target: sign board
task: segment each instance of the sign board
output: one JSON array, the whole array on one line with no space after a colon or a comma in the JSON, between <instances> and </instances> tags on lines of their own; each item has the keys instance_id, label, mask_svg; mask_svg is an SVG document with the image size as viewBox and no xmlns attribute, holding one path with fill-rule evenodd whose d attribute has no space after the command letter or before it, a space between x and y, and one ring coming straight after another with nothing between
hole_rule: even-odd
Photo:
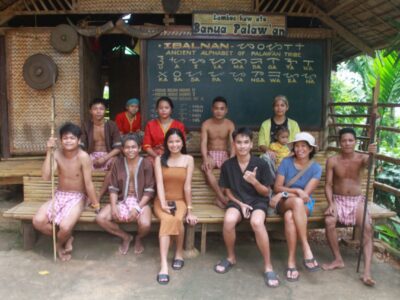
<instances>
[{"instance_id":1,"label":"sign board","mask_svg":"<svg viewBox=\"0 0 400 300\"><path fill-rule=\"evenodd\" d=\"M156 118L155 103L160 96L169 96L174 102L174 117L182 121L189 128L198 129L203 121L211 116L211 102L217 96L224 96L228 101L229 117L238 126L259 127L264 120L272 116L272 103L274 95L283 94L288 97L290 104L288 116L298 121L302 129L320 129L322 125L323 99L325 76L325 65L326 42L322 40L225 40L189 38L185 39L158 39L148 40L146 46L147 52L145 73L146 89L146 106L143 113L147 119Z\"/></svg>"},{"instance_id":2,"label":"sign board","mask_svg":"<svg viewBox=\"0 0 400 300\"><path fill-rule=\"evenodd\" d=\"M263 37L268 36L285 36L287 31L286 24L286 16L282 15L251 14L239 13L207 13L199 12L193 14L192 29L193 35L216 35L245 36Z\"/></svg>"}]
</instances>

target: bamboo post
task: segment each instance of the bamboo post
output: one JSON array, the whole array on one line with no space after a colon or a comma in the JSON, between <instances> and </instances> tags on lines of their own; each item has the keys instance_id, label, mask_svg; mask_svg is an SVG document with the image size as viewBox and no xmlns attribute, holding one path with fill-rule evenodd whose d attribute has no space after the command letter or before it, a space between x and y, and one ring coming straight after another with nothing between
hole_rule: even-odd
<instances>
[{"instance_id":1,"label":"bamboo post","mask_svg":"<svg viewBox=\"0 0 400 300\"><path fill-rule=\"evenodd\" d=\"M52 228L53 250L53 257L55 263L57 260L56 245L56 241L55 212L55 174L54 165L55 167L54 149L55 151L54 146L51 151L50 168L51 166L51 183L52 205ZM51 106L51 137L54 138L55 134L55 101L54 88L56 77L55 72L53 75L53 83L51 87L51 97L52 101Z\"/></svg>"},{"instance_id":2,"label":"bamboo post","mask_svg":"<svg viewBox=\"0 0 400 300\"><path fill-rule=\"evenodd\" d=\"M367 212L369 193L371 177L371 174L373 170L374 164L375 159L374 154L370 153L369 155L368 168L368 172L366 190L364 207L363 212L363 217L361 227L360 243L360 247L358 256L356 272L359 272L360 263L363 250L364 236L366 218ZM373 93L373 102L370 121L370 130L369 134L370 138L370 144L373 144L375 142L375 138L376 120L378 115L377 112L377 107L379 96L380 80L380 76L378 75L375 87Z\"/></svg>"}]
</instances>

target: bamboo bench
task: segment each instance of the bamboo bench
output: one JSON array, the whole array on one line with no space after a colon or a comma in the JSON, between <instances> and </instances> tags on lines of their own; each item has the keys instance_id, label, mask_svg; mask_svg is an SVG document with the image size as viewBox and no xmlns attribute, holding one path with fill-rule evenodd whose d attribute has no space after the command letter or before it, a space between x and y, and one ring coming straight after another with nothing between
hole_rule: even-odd
<instances>
[{"instance_id":1,"label":"bamboo bench","mask_svg":"<svg viewBox=\"0 0 400 300\"><path fill-rule=\"evenodd\" d=\"M200 232L201 238L201 253L206 253L206 241L208 232L221 232L225 211L214 204L215 194L206 183L204 175L200 169L200 159L196 157L196 166L194 171L192 183L193 209L194 214L199 218L199 222L195 227L187 226L185 246L187 253L195 253L195 236L196 232ZM38 176L34 176L24 176L23 180L24 188L24 201L4 213L5 217L21 220L22 224L23 241L25 249L29 249L33 246L36 239L36 234L32 224L32 218L40 206L51 197L51 183L43 180ZM309 228L324 228L324 211L327 205L324 193L325 174L323 173L320 184L313 194L316 202L313 214L309 219ZM82 214L76 227L76 230L102 230L95 222L95 214L93 210L86 209ZM390 211L370 202L370 212L374 221L384 220L395 215L395 213ZM282 229L283 218L278 215L268 215L266 221L268 230ZM100 189L104 177L104 173L98 172L93 173L93 180L96 190ZM326 154L321 152L316 155L315 159L325 169ZM248 230L249 226L248 222L242 222L238 229ZM126 230L136 230L136 224L123 225ZM366 171L362 180L363 192L366 187ZM108 202L108 198L104 197L101 201L103 205ZM152 222L156 224L159 222L157 218L153 216ZM215 170L215 175L219 177L219 170ZM373 190L371 184L370 195L372 200L372 194Z\"/></svg>"}]
</instances>

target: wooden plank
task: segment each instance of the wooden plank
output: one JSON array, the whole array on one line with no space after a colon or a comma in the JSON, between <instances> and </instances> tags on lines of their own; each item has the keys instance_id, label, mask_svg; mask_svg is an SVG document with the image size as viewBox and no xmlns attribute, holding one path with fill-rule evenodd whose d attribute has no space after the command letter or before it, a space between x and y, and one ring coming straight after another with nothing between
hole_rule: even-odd
<instances>
[{"instance_id":1,"label":"wooden plank","mask_svg":"<svg viewBox=\"0 0 400 300\"><path fill-rule=\"evenodd\" d=\"M331 102L327 105L332 106L364 106L369 107L373 105L369 102Z\"/></svg>"},{"instance_id":2,"label":"wooden plank","mask_svg":"<svg viewBox=\"0 0 400 300\"><path fill-rule=\"evenodd\" d=\"M393 194L398 197L400 197L400 189L398 189L386 184L378 182L375 181L373 187L374 185L374 188L379 190Z\"/></svg>"},{"instance_id":3,"label":"wooden plank","mask_svg":"<svg viewBox=\"0 0 400 300\"><path fill-rule=\"evenodd\" d=\"M389 127L385 126L377 126L377 129L380 130L393 132L400 133L400 129L398 128Z\"/></svg>"},{"instance_id":4,"label":"wooden plank","mask_svg":"<svg viewBox=\"0 0 400 300\"><path fill-rule=\"evenodd\" d=\"M335 113L333 114L329 114L329 116L333 117L342 118L340 117L345 118L343 117L352 118L369 118L370 116L370 114L339 114Z\"/></svg>"}]
</instances>

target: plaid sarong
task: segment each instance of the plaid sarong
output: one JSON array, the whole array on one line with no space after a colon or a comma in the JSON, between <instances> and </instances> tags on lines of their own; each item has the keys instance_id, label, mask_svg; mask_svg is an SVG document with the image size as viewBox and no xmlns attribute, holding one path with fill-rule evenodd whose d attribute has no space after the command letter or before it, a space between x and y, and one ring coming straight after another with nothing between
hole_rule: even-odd
<instances>
[{"instance_id":1,"label":"plaid sarong","mask_svg":"<svg viewBox=\"0 0 400 300\"><path fill-rule=\"evenodd\" d=\"M220 169L222 165L229 157L227 151L220 151L222 150L217 151L211 150L212 151L208 151L208 155L213 159L216 168Z\"/></svg>"},{"instance_id":2,"label":"plaid sarong","mask_svg":"<svg viewBox=\"0 0 400 300\"><path fill-rule=\"evenodd\" d=\"M341 224L348 225L355 225L356 223L356 213L357 207L360 202L364 204L365 198L363 195L354 196L334 195L336 194L333 195L333 200L335 201L337 209L338 220Z\"/></svg>"},{"instance_id":3,"label":"plaid sarong","mask_svg":"<svg viewBox=\"0 0 400 300\"><path fill-rule=\"evenodd\" d=\"M121 219L126 222L129 218L130 214L132 210L137 208L140 209L139 205L137 201L136 197L132 196L128 196L126 199L118 203L118 207L119 213Z\"/></svg>"},{"instance_id":4,"label":"plaid sarong","mask_svg":"<svg viewBox=\"0 0 400 300\"><path fill-rule=\"evenodd\" d=\"M54 205L51 201L47 211L47 216L49 221L52 222L54 215L55 217L55 223L60 226L61 221L68 216L72 208L81 201L86 201L86 195L82 193L78 192L67 192L56 190L54 196L55 200ZM54 214L53 211L53 204L54 206Z\"/></svg>"},{"instance_id":5,"label":"plaid sarong","mask_svg":"<svg viewBox=\"0 0 400 300\"><path fill-rule=\"evenodd\" d=\"M103 166L99 167L95 167L93 164L93 161L97 159L101 158L107 155L109 153L105 152L92 152L90 155L90 156L92 163L92 170L105 171L109 170L112 160L110 158Z\"/></svg>"}]
</instances>

